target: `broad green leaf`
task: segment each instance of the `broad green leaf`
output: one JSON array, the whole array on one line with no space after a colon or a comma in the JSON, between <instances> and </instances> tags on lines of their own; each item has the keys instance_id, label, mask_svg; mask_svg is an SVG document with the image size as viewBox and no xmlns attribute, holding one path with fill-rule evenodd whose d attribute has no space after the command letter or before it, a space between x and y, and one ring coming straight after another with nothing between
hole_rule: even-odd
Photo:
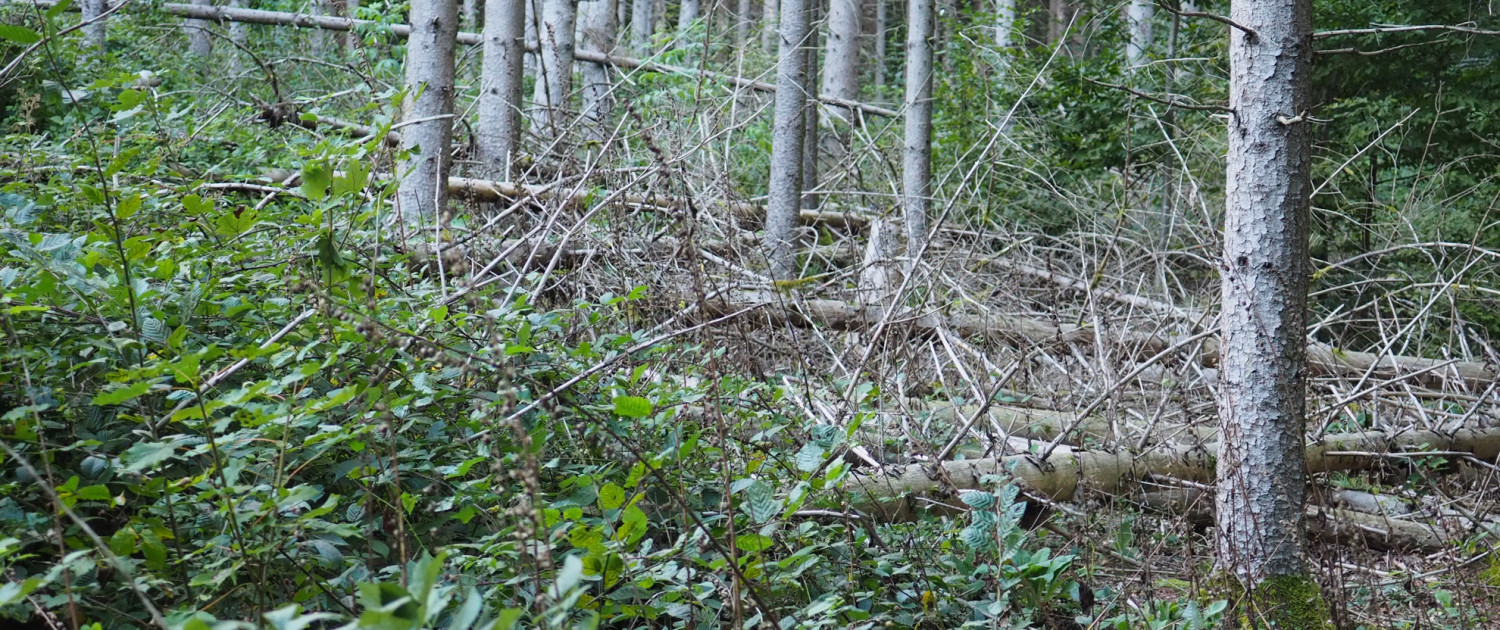
<instances>
[{"instance_id":1,"label":"broad green leaf","mask_svg":"<svg viewBox=\"0 0 1500 630\"><path fill-rule=\"evenodd\" d=\"M652 414L652 406L650 402L644 398L632 396L618 396L613 399L615 413L623 417L638 418L643 418Z\"/></svg>"},{"instance_id":2,"label":"broad green leaf","mask_svg":"<svg viewBox=\"0 0 1500 630\"><path fill-rule=\"evenodd\" d=\"M45 15L48 20L55 18L59 15L68 10L73 4L72 0L61 0L55 4L45 12Z\"/></svg>"},{"instance_id":3,"label":"broad green leaf","mask_svg":"<svg viewBox=\"0 0 1500 630\"><path fill-rule=\"evenodd\" d=\"M324 199L331 183L331 175L326 164L317 162L309 162L304 164L301 170L301 190L305 196L315 201Z\"/></svg>"},{"instance_id":4,"label":"broad green leaf","mask_svg":"<svg viewBox=\"0 0 1500 630\"><path fill-rule=\"evenodd\" d=\"M774 497L774 492L771 486L760 480L756 481L746 489L746 505L752 519L757 523L765 523L781 511L781 504Z\"/></svg>"},{"instance_id":5,"label":"broad green leaf","mask_svg":"<svg viewBox=\"0 0 1500 630\"><path fill-rule=\"evenodd\" d=\"M258 222L258 214L252 208L240 207L219 216L215 223L215 232L222 237L233 237L245 233Z\"/></svg>"},{"instance_id":6,"label":"broad green leaf","mask_svg":"<svg viewBox=\"0 0 1500 630\"><path fill-rule=\"evenodd\" d=\"M212 212L214 208L214 204L212 200L206 200L195 194L189 194L184 197L182 201L185 211L190 215L195 216L204 215ZM122 100L125 98L122 93Z\"/></svg>"},{"instance_id":7,"label":"broad green leaf","mask_svg":"<svg viewBox=\"0 0 1500 630\"><path fill-rule=\"evenodd\" d=\"M102 485L93 485L78 489L75 494L79 499L83 500L112 502L113 498L108 489Z\"/></svg>"},{"instance_id":8,"label":"broad green leaf","mask_svg":"<svg viewBox=\"0 0 1500 630\"><path fill-rule=\"evenodd\" d=\"M22 26L0 23L0 39L3 39L26 45L32 44L40 40L40 35L33 30Z\"/></svg>"},{"instance_id":9,"label":"broad green leaf","mask_svg":"<svg viewBox=\"0 0 1500 630\"><path fill-rule=\"evenodd\" d=\"M619 508L624 503L625 493L621 487L613 483L609 483L600 488L598 502L601 508L606 510Z\"/></svg>"},{"instance_id":10,"label":"broad green leaf","mask_svg":"<svg viewBox=\"0 0 1500 630\"><path fill-rule=\"evenodd\" d=\"M772 546L774 542L770 537L755 533L750 533L739 536L735 539L736 547L743 552L755 553L768 548Z\"/></svg>"},{"instance_id":11,"label":"broad green leaf","mask_svg":"<svg viewBox=\"0 0 1500 630\"><path fill-rule=\"evenodd\" d=\"M138 193L133 193L122 198L118 203L116 207L116 218L120 220L126 220L133 216L139 211L142 206L142 196Z\"/></svg>"},{"instance_id":12,"label":"broad green leaf","mask_svg":"<svg viewBox=\"0 0 1500 630\"><path fill-rule=\"evenodd\" d=\"M118 405L140 396L148 392L153 384L149 381L140 381L129 385L102 393L93 397L92 404L100 406L113 405Z\"/></svg>"},{"instance_id":13,"label":"broad green leaf","mask_svg":"<svg viewBox=\"0 0 1500 630\"><path fill-rule=\"evenodd\" d=\"M168 442L148 442L142 441L134 444L123 453L122 458L126 464L126 472L137 472L148 469L172 457L175 450L175 444Z\"/></svg>"}]
</instances>

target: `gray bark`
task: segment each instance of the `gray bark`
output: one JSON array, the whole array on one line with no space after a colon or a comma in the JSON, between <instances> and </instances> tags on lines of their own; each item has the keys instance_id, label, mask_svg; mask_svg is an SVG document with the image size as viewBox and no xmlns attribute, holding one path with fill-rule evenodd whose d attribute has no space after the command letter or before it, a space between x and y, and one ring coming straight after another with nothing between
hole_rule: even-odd
<instances>
[{"instance_id":1,"label":"gray bark","mask_svg":"<svg viewBox=\"0 0 1500 630\"><path fill-rule=\"evenodd\" d=\"M781 0L780 5L780 46L777 70L777 88L774 105L773 142L770 170L765 241L772 279L780 281L793 279L796 270L792 249L801 201L806 98L804 92L807 79L807 54L802 47L808 35L808 17L805 0Z\"/></svg>"},{"instance_id":2,"label":"gray bark","mask_svg":"<svg viewBox=\"0 0 1500 630\"><path fill-rule=\"evenodd\" d=\"M82 28L83 32L85 45L99 51L103 51L106 46L106 19L101 18L107 9L106 0L81 0L81 21L87 25Z\"/></svg>"},{"instance_id":3,"label":"gray bark","mask_svg":"<svg viewBox=\"0 0 1500 630\"><path fill-rule=\"evenodd\" d=\"M1127 10L1129 37L1126 50L1126 58L1128 70L1134 71L1144 58L1151 47L1153 35L1154 0L1131 0Z\"/></svg>"},{"instance_id":4,"label":"gray bark","mask_svg":"<svg viewBox=\"0 0 1500 630\"><path fill-rule=\"evenodd\" d=\"M352 55L358 51L361 45L360 36L352 30L345 34L344 45L347 53ZM358 11L360 4L360 0L346 0L345 5L346 15L350 18L355 20L358 16Z\"/></svg>"},{"instance_id":5,"label":"gray bark","mask_svg":"<svg viewBox=\"0 0 1500 630\"><path fill-rule=\"evenodd\" d=\"M462 23L470 28L477 26L478 9L476 0L462 0L461 17Z\"/></svg>"},{"instance_id":6,"label":"gray bark","mask_svg":"<svg viewBox=\"0 0 1500 630\"><path fill-rule=\"evenodd\" d=\"M188 19L183 21L189 40L189 54L198 57L208 57L212 52L212 42L208 30L208 22L200 19ZM191 0L192 5L208 7L212 5L212 0Z\"/></svg>"},{"instance_id":7,"label":"gray bark","mask_svg":"<svg viewBox=\"0 0 1500 630\"><path fill-rule=\"evenodd\" d=\"M525 75L535 78L537 74L537 55L535 51L539 50L537 31L539 8L544 0L522 0L524 7L524 13L523 24L525 41L524 70Z\"/></svg>"},{"instance_id":8,"label":"gray bark","mask_svg":"<svg viewBox=\"0 0 1500 630\"><path fill-rule=\"evenodd\" d=\"M477 106L479 119L475 134L477 158L488 176L509 180L511 173L510 165L519 145L521 122L521 98L523 85L525 0L486 0L483 39L483 63L481 73L481 88Z\"/></svg>"},{"instance_id":9,"label":"gray bark","mask_svg":"<svg viewBox=\"0 0 1500 630\"><path fill-rule=\"evenodd\" d=\"M632 0L631 32L631 50L639 55L645 55L650 52L651 38L653 34L654 20L654 0Z\"/></svg>"},{"instance_id":10,"label":"gray bark","mask_svg":"<svg viewBox=\"0 0 1500 630\"><path fill-rule=\"evenodd\" d=\"M873 52L875 69L873 77L875 88L884 88L887 60L887 37L889 33L888 0L876 0L876 16L874 46Z\"/></svg>"},{"instance_id":11,"label":"gray bark","mask_svg":"<svg viewBox=\"0 0 1500 630\"><path fill-rule=\"evenodd\" d=\"M588 140L601 143L607 136L612 107L612 67L606 64L594 62L584 62L580 64L583 83L581 109ZM579 5L579 33L581 49L585 51L610 54L616 45L615 0L586 0Z\"/></svg>"},{"instance_id":12,"label":"gray bark","mask_svg":"<svg viewBox=\"0 0 1500 630\"><path fill-rule=\"evenodd\" d=\"M413 121L402 129L403 148L414 153L399 166L403 175L398 191L401 215L410 223L422 218L437 218L445 208L448 195L447 182L454 107L454 58L457 30L457 7L454 0L425 0L412 3L406 63L406 97L404 103L404 121Z\"/></svg>"},{"instance_id":13,"label":"gray bark","mask_svg":"<svg viewBox=\"0 0 1500 630\"><path fill-rule=\"evenodd\" d=\"M996 48L1002 50L1010 48L1013 43L1013 33L1015 24L1017 5L1016 0L998 0L997 7L994 41Z\"/></svg>"},{"instance_id":14,"label":"gray bark","mask_svg":"<svg viewBox=\"0 0 1500 630\"><path fill-rule=\"evenodd\" d=\"M685 31L695 22L699 19L701 8L700 0L682 0L679 6L678 27L678 31Z\"/></svg>"},{"instance_id":15,"label":"gray bark","mask_svg":"<svg viewBox=\"0 0 1500 630\"><path fill-rule=\"evenodd\" d=\"M778 25L779 15L779 9L778 0L763 0L762 11L762 48L768 53L777 51L779 29Z\"/></svg>"},{"instance_id":16,"label":"gray bark","mask_svg":"<svg viewBox=\"0 0 1500 630\"><path fill-rule=\"evenodd\" d=\"M914 265L927 235L927 216L929 204L932 120L932 86L933 56L932 45L934 14L934 0L909 0L906 71L905 82L902 207L904 212L907 239L908 265Z\"/></svg>"},{"instance_id":17,"label":"gray bark","mask_svg":"<svg viewBox=\"0 0 1500 630\"><path fill-rule=\"evenodd\" d=\"M829 0L826 52L822 74L823 87L826 93L838 98L856 100L859 90L859 38L861 31L862 6L860 0Z\"/></svg>"},{"instance_id":18,"label":"gray bark","mask_svg":"<svg viewBox=\"0 0 1500 630\"><path fill-rule=\"evenodd\" d=\"M1307 467L1303 459L1306 356L1310 169L1309 122L1291 122L1308 108L1311 61L1311 0L1272 2L1233 0L1230 19L1259 33L1253 40L1238 28L1230 29L1230 117L1226 177L1226 217L1220 324L1223 332L1218 403L1222 440L1218 463L1217 540L1219 568L1252 586L1271 576L1305 575L1306 567L1302 551L1303 509Z\"/></svg>"},{"instance_id":19,"label":"gray bark","mask_svg":"<svg viewBox=\"0 0 1500 630\"><path fill-rule=\"evenodd\" d=\"M745 45L750 41L750 33L754 18L752 14L753 0L738 0L735 18L735 45L738 50L744 50Z\"/></svg>"},{"instance_id":20,"label":"gray bark","mask_svg":"<svg viewBox=\"0 0 1500 630\"><path fill-rule=\"evenodd\" d=\"M1062 35L1068 21L1068 0L1050 0L1048 11L1048 42L1054 45L1060 44Z\"/></svg>"},{"instance_id":21,"label":"gray bark","mask_svg":"<svg viewBox=\"0 0 1500 630\"><path fill-rule=\"evenodd\" d=\"M542 19L539 26L540 48L539 64L533 97L535 113L530 122L533 133L543 137L552 137L559 132L572 90L572 70L574 59L577 0L545 0L542 9Z\"/></svg>"},{"instance_id":22,"label":"gray bark","mask_svg":"<svg viewBox=\"0 0 1500 630\"><path fill-rule=\"evenodd\" d=\"M820 108L816 99L809 98L805 101L802 163L803 173L801 187L803 191L801 206L804 209L816 209L819 204L819 195L812 192L817 187L819 178L820 126ZM816 95L820 93L819 82L819 61L820 37L816 25L820 17L820 0L808 0L810 3L806 11L809 23L807 54L806 82L801 91L806 95Z\"/></svg>"}]
</instances>

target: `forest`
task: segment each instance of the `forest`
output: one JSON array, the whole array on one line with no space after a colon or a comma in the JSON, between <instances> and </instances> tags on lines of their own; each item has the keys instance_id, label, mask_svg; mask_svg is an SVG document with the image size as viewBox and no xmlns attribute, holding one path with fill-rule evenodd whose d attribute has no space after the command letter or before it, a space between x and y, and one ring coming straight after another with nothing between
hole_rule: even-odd
<instances>
[{"instance_id":1,"label":"forest","mask_svg":"<svg viewBox=\"0 0 1500 630\"><path fill-rule=\"evenodd\" d=\"M0 0L0 626L27 629L814 629L1405 629L1497 627L1500 610L1500 8L1471 0Z\"/></svg>"}]
</instances>

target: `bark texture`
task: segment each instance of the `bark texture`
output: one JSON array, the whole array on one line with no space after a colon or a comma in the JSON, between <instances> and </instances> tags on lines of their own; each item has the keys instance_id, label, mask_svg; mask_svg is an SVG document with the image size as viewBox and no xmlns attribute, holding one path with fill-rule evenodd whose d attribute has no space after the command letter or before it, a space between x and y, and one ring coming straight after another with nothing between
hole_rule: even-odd
<instances>
[{"instance_id":1,"label":"bark texture","mask_svg":"<svg viewBox=\"0 0 1500 630\"><path fill-rule=\"evenodd\" d=\"M776 52L779 41L779 9L778 0L764 0L762 8L762 39L761 44L764 51L768 53Z\"/></svg>"},{"instance_id":2,"label":"bark texture","mask_svg":"<svg viewBox=\"0 0 1500 630\"><path fill-rule=\"evenodd\" d=\"M751 0L738 0L735 17L735 45L738 50L743 50L750 40L751 29L754 22L752 11L753 4Z\"/></svg>"},{"instance_id":3,"label":"bark texture","mask_svg":"<svg viewBox=\"0 0 1500 630\"><path fill-rule=\"evenodd\" d=\"M539 28L539 63L533 98L535 112L530 122L533 133L545 138L554 137L565 123L564 115L572 89L572 74L574 59L577 0L544 0Z\"/></svg>"},{"instance_id":4,"label":"bark texture","mask_svg":"<svg viewBox=\"0 0 1500 630\"><path fill-rule=\"evenodd\" d=\"M1220 387L1218 402L1222 438L1217 487L1217 543L1219 568L1250 588L1272 577L1306 575L1302 541L1307 464L1303 458L1305 400L1310 170L1308 123L1292 121L1309 105L1309 76L1312 51L1310 0L1233 1L1230 18L1260 34L1252 39L1239 29L1230 29L1230 106L1235 112L1229 122L1224 260L1221 266L1222 285Z\"/></svg>"},{"instance_id":5,"label":"bark texture","mask_svg":"<svg viewBox=\"0 0 1500 630\"><path fill-rule=\"evenodd\" d=\"M1127 66L1133 71L1143 60L1152 45L1153 35L1154 0L1131 0L1127 10L1129 33L1129 38L1126 51Z\"/></svg>"},{"instance_id":6,"label":"bark texture","mask_svg":"<svg viewBox=\"0 0 1500 630\"><path fill-rule=\"evenodd\" d=\"M612 110L612 67L607 64L596 62L584 62L580 64L583 83L581 109L588 140L592 142L602 142L609 133L608 127ZM616 43L615 0L586 0L580 4L579 31L583 51L607 54L612 52Z\"/></svg>"},{"instance_id":7,"label":"bark texture","mask_svg":"<svg viewBox=\"0 0 1500 630\"><path fill-rule=\"evenodd\" d=\"M905 101L904 138L902 156L902 202L907 238L908 265L912 265L927 236L927 216L929 204L932 120L932 95L934 7L933 0L908 0L908 33L906 45L907 64L905 78Z\"/></svg>"},{"instance_id":8,"label":"bark texture","mask_svg":"<svg viewBox=\"0 0 1500 630\"><path fill-rule=\"evenodd\" d=\"M817 188L819 179L820 121L821 112L816 99L805 99L802 166L803 171L801 183L802 195L801 208L805 210L815 210L820 204L819 195L813 191ZM805 0L811 2L806 10L809 26L806 53L807 57L806 82L801 91L805 95L814 95L819 93L819 62L820 36L816 26L820 17L820 0Z\"/></svg>"},{"instance_id":9,"label":"bark texture","mask_svg":"<svg viewBox=\"0 0 1500 630\"><path fill-rule=\"evenodd\" d=\"M887 53L887 37L889 33L889 0L875 0L876 5L875 16L875 33L873 50L874 72L873 83L878 88L884 87L886 79Z\"/></svg>"},{"instance_id":10,"label":"bark texture","mask_svg":"<svg viewBox=\"0 0 1500 630\"><path fill-rule=\"evenodd\" d=\"M486 0L483 39L483 63L481 73L481 89L477 106L479 119L475 134L477 156L487 176L509 179L511 163L519 144L521 124L521 100L525 51L524 32L525 0Z\"/></svg>"},{"instance_id":11,"label":"bark texture","mask_svg":"<svg viewBox=\"0 0 1500 630\"><path fill-rule=\"evenodd\" d=\"M102 17L107 9L106 0L81 0L81 21L87 25L83 27L85 45L99 51L105 50L106 44L106 20Z\"/></svg>"},{"instance_id":12,"label":"bark texture","mask_svg":"<svg viewBox=\"0 0 1500 630\"><path fill-rule=\"evenodd\" d=\"M208 22L200 19L188 19L183 21L189 40L189 53L200 58L209 56L212 52L212 42L208 30ZM192 6L211 7L213 0L191 0Z\"/></svg>"},{"instance_id":13,"label":"bark texture","mask_svg":"<svg viewBox=\"0 0 1500 630\"><path fill-rule=\"evenodd\" d=\"M631 49L637 54L644 55L650 53L651 38L653 34L654 20L654 0L632 0L631 31Z\"/></svg>"},{"instance_id":14,"label":"bark texture","mask_svg":"<svg viewBox=\"0 0 1500 630\"><path fill-rule=\"evenodd\" d=\"M808 17L805 0L781 0L780 45L777 70L777 89L774 105L773 142L768 189L766 232L766 248L772 279L780 281L792 279L796 269L792 249L795 230L801 203L806 99L803 91L807 80L807 55L802 46L808 35Z\"/></svg>"},{"instance_id":15,"label":"bark texture","mask_svg":"<svg viewBox=\"0 0 1500 630\"><path fill-rule=\"evenodd\" d=\"M823 88L829 95L850 100L856 99L859 91L859 38L861 30L862 5L860 0L829 0L827 23L827 48L822 73Z\"/></svg>"},{"instance_id":16,"label":"bark texture","mask_svg":"<svg viewBox=\"0 0 1500 630\"><path fill-rule=\"evenodd\" d=\"M412 123L402 128L403 148L414 153L399 166L403 175L398 191L401 215L409 222L425 218L437 218L444 208L449 193L446 185L450 163L449 154L453 122L454 66L457 26L457 7L454 0L426 0L412 3L411 20L412 31L408 41L406 65L406 97L404 103L404 120Z\"/></svg>"},{"instance_id":17,"label":"bark texture","mask_svg":"<svg viewBox=\"0 0 1500 630\"><path fill-rule=\"evenodd\" d=\"M1003 50L1012 47L1016 15L1016 0L999 0L996 7L996 17L994 41L996 48Z\"/></svg>"},{"instance_id":18,"label":"bark texture","mask_svg":"<svg viewBox=\"0 0 1500 630\"><path fill-rule=\"evenodd\" d=\"M679 6L678 27L679 31L685 31L695 22L699 19L701 11L701 5L700 0L682 0Z\"/></svg>"}]
</instances>

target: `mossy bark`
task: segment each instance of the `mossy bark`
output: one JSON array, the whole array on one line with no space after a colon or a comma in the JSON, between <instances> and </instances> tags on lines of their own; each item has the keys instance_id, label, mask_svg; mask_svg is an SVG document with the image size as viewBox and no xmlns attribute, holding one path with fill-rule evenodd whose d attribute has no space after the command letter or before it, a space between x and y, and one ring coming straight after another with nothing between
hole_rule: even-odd
<instances>
[{"instance_id":1,"label":"mossy bark","mask_svg":"<svg viewBox=\"0 0 1500 630\"><path fill-rule=\"evenodd\" d=\"M1232 602L1234 613L1238 620L1238 627L1244 630L1333 630L1328 605L1316 581L1306 575L1280 575L1270 577L1247 589L1235 576L1221 574L1215 581L1221 596Z\"/></svg>"}]
</instances>

